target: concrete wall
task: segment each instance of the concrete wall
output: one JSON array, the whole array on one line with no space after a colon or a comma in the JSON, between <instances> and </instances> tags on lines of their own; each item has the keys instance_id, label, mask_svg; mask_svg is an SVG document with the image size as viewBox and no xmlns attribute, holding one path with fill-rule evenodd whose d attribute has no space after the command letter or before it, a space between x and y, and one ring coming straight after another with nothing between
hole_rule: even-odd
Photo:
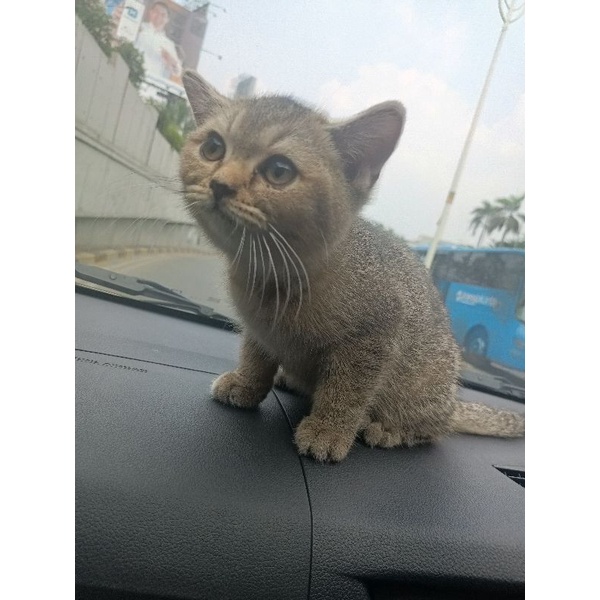
<instances>
[{"instance_id":1,"label":"concrete wall","mask_svg":"<svg viewBox=\"0 0 600 600\"><path fill-rule=\"evenodd\" d=\"M76 17L76 124L75 128L76 158L75 206L76 224L76 251L88 251L100 248L147 245L207 248L191 219L183 208L183 200L178 192L178 155L156 128L158 112L141 99L136 89L128 80L129 69L122 58L115 53L108 59L91 35Z\"/></svg>"}]
</instances>

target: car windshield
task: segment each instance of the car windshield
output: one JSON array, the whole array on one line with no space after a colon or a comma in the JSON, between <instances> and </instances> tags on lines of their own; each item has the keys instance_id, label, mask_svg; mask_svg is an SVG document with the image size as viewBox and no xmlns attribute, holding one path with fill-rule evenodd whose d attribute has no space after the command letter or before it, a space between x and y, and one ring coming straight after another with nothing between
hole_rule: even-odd
<instances>
[{"instance_id":1,"label":"car windshield","mask_svg":"<svg viewBox=\"0 0 600 600\"><path fill-rule=\"evenodd\" d=\"M524 401L525 363L524 25L523 10L512 0L471 2L366 1L284 2L220 0L219 4L191 0L76 0L76 255L78 284L123 294L234 321L238 319L225 283L225 262L186 210L179 180L180 150L195 125L182 83L183 70L192 68L224 95L234 98L270 94L289 95L335 119L344 119L385 100L399 100L407 109L407 121L400 143L382 171L362 215L402 238L426 265L448 311L455 338L463 350L463 383ZM118 289L106 271L122 275Z\"/></svg>"}]
</instances>

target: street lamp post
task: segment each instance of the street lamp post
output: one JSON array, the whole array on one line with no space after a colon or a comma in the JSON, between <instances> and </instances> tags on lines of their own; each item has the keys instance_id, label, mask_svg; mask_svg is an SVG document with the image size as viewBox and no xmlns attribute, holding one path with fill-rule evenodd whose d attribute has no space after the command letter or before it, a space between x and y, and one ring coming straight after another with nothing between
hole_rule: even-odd
<instances>
[{"instance_id":1,"label":"street lamp post","mask_svg":"<svg viewBox=\"0 0 600 600\"><path fill-rule=\"evenodd\" d=\"M472 140L491 78L508 26L520 18L524 13L524 3L515 7L516 0L498 0L498 7L503 23L501 31L479 99L451 184L442 213L438 221L436 231L425 258L425 267L430 268L439 243L442 237L463 169L468 151Z\"/></svg>"}]
</instances>

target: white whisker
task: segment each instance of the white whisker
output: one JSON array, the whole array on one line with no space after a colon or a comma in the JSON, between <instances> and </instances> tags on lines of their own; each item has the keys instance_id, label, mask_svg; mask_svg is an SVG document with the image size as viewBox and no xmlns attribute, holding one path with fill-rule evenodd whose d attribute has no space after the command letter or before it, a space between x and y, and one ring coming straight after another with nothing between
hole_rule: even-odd
<instances>
[{"instance_id":1,"label":"white whisker","mask_svg":"<svg viewBox=\"0 0 600 600\"><path fill-rule=\"evenodd\" d=\"M287 279L287 293L285 302L282 309L282 317L284 314L290 299L291 295L291 279L287 261L286 257L283 251L284 249L279 241L270 232L270 235L277 248L279 252L282 257L286 273ZM300 288L300 294L302 294L302 290Z\"/></svg>"},{"instance_id":2,"label":"white whisker","mask_svg":"<svg viewBox=\"0 0 600 600\"><path fill-rule=\"evenodd\" d=\"M259 305L259 311L261 309L265 291L266 279L267 276L265 272L264 256L262 248L262 241L264 241L260 234L258 237L258 244L261 258L262 278L262 287L260 300Z\"/></svg>"},{"instance_id":3,"label":"white whisker","mask_svg":"<svg viewBox=\"0 0 600 600\"><path fill-rule=\"evenodd\" d=\"M317 226L317 227L321 236L323 240L324 247L326 259L326 264L329 265L329 254L326 239L321 228Z\"/></svg>"},{"instance_id":4,"label":"white whisker","mask_svg":"<svg viewBox=\"0 0 600 600\"><path fill-rule=\"evenodd\" d=\"M234 235L236 231L239 226L239 222L237 220L235 223L235 226L229 235L226 239L227 242L233 235Z\"/></svg>"},{"instance_id":5,"label":"white whisker","mask_svg":"<svg viewBox=\"0 0 600 600\"><path fill-rule=\"evenodd\" d=\"M186 208L190 208L193 206L205 204L205 200L194 200L196 201L186 203Z\"/></svg>"},{"instance_id":6,"label":"white whisker","mask_svg":"<svg viewBox=\"0 0 600 600\"><path fill-rule=\"evenodd\" d=\"M245 237L246 229L244 226L242 233L239 244L238 249L234 258L231 265L234 269L233 273L236 274L234 273L238 270L237 269L242 252L245 240Z\"/></svg>"},{"instance_id":7,"label":"white whisker","mask_svg":"<svg viewBox=\"0 0 600 600\"><path fill-rule=\"evenodd\" d=\"M250 297L251 297L253 293L256 280L257 272L257 264L256 247L255 240L253 237L252 242L252 250L253 262L252 260L253 268L253 274L251 287L250 292Z\"/></svg>"},{"instance_id":8,"label":"white whisker","mask_svg":"<svg viewBox=\"0 0 600 600\"><path fill-rule=\"evenodd\" d=\"M274 327L277 321L279 308L279 291L277 275L274 264L271 252L268 244L265 239L265 247L268 253L269 257L270 264L274 274L275 279L276 295L276 307L275 316L272 327Z\"/></svg>"},{"instance_id":9,"label":"white whisker","mask_svg":"<svg viewBox=\"0 0 600 600\"><path fill-rule=\"evenodd\" d=\"M248 259L247 278L245 292L245 296L247 299L249 290L250 280L251 267L252 257L252 248L251 244L254 245L254 238L253 234L250 234L250 237L248 249Z\"/></svg>"},{"instance_id":10,"label":"white whisker","mask_svg":"<svg viewBox=\"0 0 600 600\"><path fill-rule=\"evenodd\" d=\"M285 247L279 243L279 245L288 257L291 264L296 274L298 282L299 295L299 299L298 306L295 317L297 320L303 301L303 287L299 271L293 258L289 253ZM278 243L276 239L271 232L270 234L272 238L275 243Z\"/></svg>"},{"instance_id":11,"label":"white whisker","mask_svg":"<svg viewBox=\"0 0 600 600\"><path fill-rule=\"evenodd\" d=\"M286 245L293 254L297 260L305 276L308 295L308 301L311 302L311 293L309 277L303 262L300 258L297 253L289 243L285 237L271 224L269 226L273 231Z\"/></svg>"},{"instance_id":12,"label":"white whisker","mask_svg":"<svg viewBox=\"0 0 600 600\"><path fill-rule=\"evenodd\" d=\"M150 218L143 217L139 217L135 219L129 224L128 224L122 232L121 235L125 239L126 234L133 230L136 225L140 222L143 222L147 220L150 220Z\"/></svg>"}]
</instances>

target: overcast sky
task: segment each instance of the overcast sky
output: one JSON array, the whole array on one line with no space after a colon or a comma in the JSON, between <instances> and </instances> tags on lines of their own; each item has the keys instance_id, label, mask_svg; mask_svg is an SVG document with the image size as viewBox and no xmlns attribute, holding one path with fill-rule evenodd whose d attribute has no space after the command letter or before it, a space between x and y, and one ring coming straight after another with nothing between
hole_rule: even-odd
<instances>
[{"instance_id":1,"label":"overcast sky","mask_svg":"<svg viewBox=\"0 0 600 600\"><path fill-rule=\"evenodd\" d=\"M348 116L382 100L399 99L407 108L407 124L398 148L387 164L365 214L410 239L434 233L502 26L497 0L282 0L220 0L218 6L213 4L198 71L224 93L232 93L232 80L243 72L257 77L259 93L289 93L337 118ZM469 231L470 211L482 201L524 193L524 16L508 28L444 237L455 242L473 243L475 239Z\"/></svg>"}]
</instances>

